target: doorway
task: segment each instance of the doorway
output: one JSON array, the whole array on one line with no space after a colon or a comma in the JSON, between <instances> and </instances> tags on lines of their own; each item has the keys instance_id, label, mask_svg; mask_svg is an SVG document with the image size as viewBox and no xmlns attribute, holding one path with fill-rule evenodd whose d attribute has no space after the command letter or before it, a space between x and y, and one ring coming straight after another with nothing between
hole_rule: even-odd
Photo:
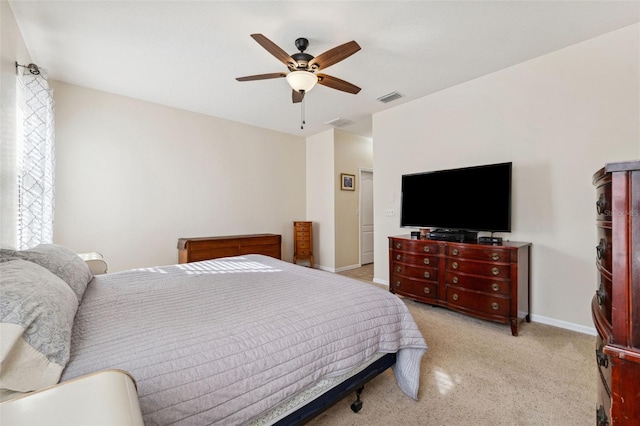
<instances>
[{"instance_id":1,"label":"doorway","mask_svg":"<svg viewBox=\"0 0 640 426\"><path fill-rule=\"evenodd\" d=\"M374 235L373 192L373 170L361 169L360 174L360 261L361 265L369 264L374 262Z\"/></svg>"}]
</instances>

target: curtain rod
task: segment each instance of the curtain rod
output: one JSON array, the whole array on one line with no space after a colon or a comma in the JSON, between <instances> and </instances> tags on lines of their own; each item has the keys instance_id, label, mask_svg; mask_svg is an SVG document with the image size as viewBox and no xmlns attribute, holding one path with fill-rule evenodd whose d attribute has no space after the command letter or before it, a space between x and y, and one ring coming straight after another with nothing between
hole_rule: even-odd
<instances>
[{"instance_id":1,"label":"curtain rod","mask_svg":"<svg viewBox=\"0 0 640 426\"><path fill-rule=\"evenodd\" d=\"M16 69L19 67L27 68L31 74L35 75L39 75L40 74L40 70L38 66L36 64L32 63L29 64L25 66L20 64L16 61L15 63Z\"/></svg>"}]
</instances>

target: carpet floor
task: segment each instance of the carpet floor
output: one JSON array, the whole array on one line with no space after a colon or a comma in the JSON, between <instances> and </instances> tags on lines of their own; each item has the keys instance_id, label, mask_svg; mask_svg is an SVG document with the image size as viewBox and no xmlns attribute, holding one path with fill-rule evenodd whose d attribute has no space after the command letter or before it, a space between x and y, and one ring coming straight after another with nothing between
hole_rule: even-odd
<instances>
[{"instance_id":1,"label":"carpet floor","mask_svg":"<svg viewBox=\"0 0 640 426\"><path fill-rule=\"evenodd\" d=\"M595 359L595 337L539 323L521 323L518 337L512 337L509 325L480 320L442 308L404 299L429 347L421 362L420 389L417 402L407 396L398 388L392 371L388 370L366 384L362 395L363 407L359 413L352 413L350 406L356 396L345 398L310 422L313 426L366 425L543 425L547 426L590 425L595 422L595 409L597 374ZM340 273L373 284L373 265Z\"/></svg>"}]
</instances>

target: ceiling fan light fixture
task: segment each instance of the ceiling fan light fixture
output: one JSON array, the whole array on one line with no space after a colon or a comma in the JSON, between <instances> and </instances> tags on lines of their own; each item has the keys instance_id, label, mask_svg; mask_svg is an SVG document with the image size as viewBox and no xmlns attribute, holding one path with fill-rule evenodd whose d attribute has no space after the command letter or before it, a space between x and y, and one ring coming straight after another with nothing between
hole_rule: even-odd
<instances>
[{"instance_id":1,"label":"ceiling fan light fixture","mask_svg":"<svg viewBox=\"0 0 640 426\"><path fill-rule=\"evenodd\" d=\"M291 86L293 90L300 92L304 91L305 93L312 89L318 81L318 77L314 74L310 72L306 71L293 71L286 75L287 82Z\"/></svg>"}]
</instances>

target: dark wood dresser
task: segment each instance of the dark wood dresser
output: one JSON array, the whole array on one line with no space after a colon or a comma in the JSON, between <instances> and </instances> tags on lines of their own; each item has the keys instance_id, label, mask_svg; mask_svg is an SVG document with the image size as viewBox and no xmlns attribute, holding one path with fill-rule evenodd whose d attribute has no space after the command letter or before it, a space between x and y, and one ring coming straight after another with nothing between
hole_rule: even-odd
<instances>
[{"instance_id":1,"label":"dark wood dresser","mask_svg":"<svg viewBox=\"0 0 640 426\"><path fill-rule=\"evenodd\" d=\"M501 245L487 245L472 243L449 242L424 239L414 240L407 236L389 237L390 291L422 302L445 307L477 317L511 325L511 331L514 336L518 336L518 327L521 320L530 321L530 251L531 243L521 242L506 242Z\"/></svg>"},{"instance_id":2,"label":"dark wood dresser","mask_svg":"<svg viewBox=\"0 0 640 426\"><path fill-rule=\"evenodd\" d=\"M593 175L593 183L596 188L596 219L597 233L596 260L598 287L591 303L592 314L597 333L595 356L599 372L598 395L596 406L596 424L601 426L608 425L640 425L640 161L608 163Z\"/></svg>"},{"instance_id":3,"label":"dark wood dresser","mask_svg":"<svg viewBox=\"0 0 640 426\"><path fill-rule=\"evenodd\" d=\"M261 254L279 259L281 259L281 235L273 234L254 234L250 235L223 236L213 237L183 238L178 239L179 263L186 263L225 257L242 255L247 254Z\"/></svg>"}]
</instances>

